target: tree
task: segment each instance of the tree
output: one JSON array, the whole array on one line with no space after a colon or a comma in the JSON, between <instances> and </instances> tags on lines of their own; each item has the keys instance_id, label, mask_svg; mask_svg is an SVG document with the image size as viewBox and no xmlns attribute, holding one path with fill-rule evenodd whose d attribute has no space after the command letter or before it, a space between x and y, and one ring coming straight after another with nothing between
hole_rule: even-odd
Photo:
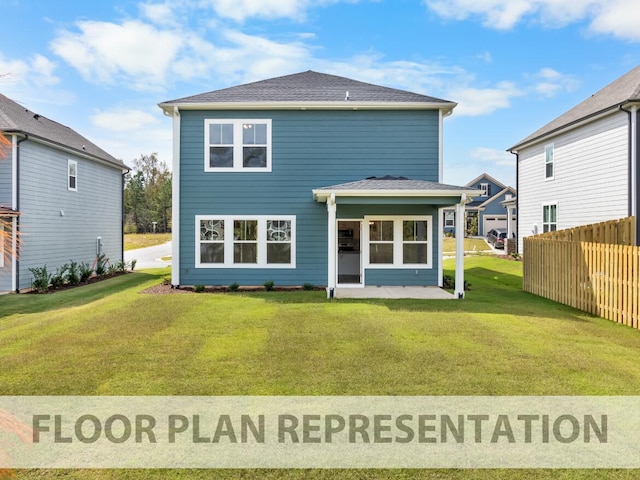
<instances>
[{"instance_id":1,"label":"tree","mask_svg":"<svg viewBox=\"0 0 640 480\"><path fill-rule=\"evenodd\" d=\"M161 232L170 231L171 211L172 176L166 164L158 160L156 152L149 155L142 155L137 159L133 161L134 167L133 171L126 175L125 198L126 231L142 233L154 231Z\"/></svg>"}]
</instances>

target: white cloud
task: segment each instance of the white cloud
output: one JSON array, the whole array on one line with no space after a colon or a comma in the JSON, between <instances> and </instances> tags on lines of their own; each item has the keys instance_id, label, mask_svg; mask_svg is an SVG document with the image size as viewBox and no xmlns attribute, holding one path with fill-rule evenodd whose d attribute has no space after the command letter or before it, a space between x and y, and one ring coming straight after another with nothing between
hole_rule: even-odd
<instances>
[{"instance_id":1,"label":"white cloud","mask_svg":"<svg viewBox=\"0 0 640 480\"><path fill-rule=\"evenodd\" d=\"M79 32L64 31L50 43L54 52L79 71L85 80L101 83L113 84L118 80L133 82L133 88L144 89L158 87L164 84L172 61L178 53L183 43L182 37L177 31L161 30L139 21L126 21L121 24L95 21L84 21L77 24Z\"/></svg>"},{"instance_id":2,"label":"white cloud","mask_svg":"<svg viewBox=\"0 0 640 480\"><path fill-rule=\"evenodd\" d=\"M636 28L640 21L640 10L636 0L425 0L425 5L434 12L444 18L454 20L463 20L471 18L480 18L483 25L490 28L506 30L525 20L532 20L549 27L560 27L579 21L588 21L590 32L601 34L609 34L624 39L640 42L640 29Z\"/></svg>"},{"instance_id":3,"label":"white cloud","mask_svg":"<svg viewBox=\"0 0 640 480\"><path fill-rule=\"evenodd\" d=\"M515 159L514 155L502 150L484 147L476 147L469 152L469 156L473 159L492 164L496 166L514 167L515 163Z\"/></svg>"},{"instance_id":4,"label":"white cloud","mask_svg":"<svg viewBox=\"0 0 640 480\"><path fill-rule=\"evenodd\" d=\"M339 3L357 3L361 0L203 0L202 4L209 4L219 16L241 22L249 18L269 19L282 18L289 18L295 20L303 20L306 16L308 10L315 7L322 7Z\"/></svg>"},{"instance_id":5,"label":"white cloud","mask_svg":"<svg viewBox=\"0 0 640 480\"><path fill-rule=\"evenodd\" d=\"M453 100L458 102L458 106L454 112L455 116L474 116L487 115L499 109L507 108L511 106L511 99L525 94L526 92L511 82L501 82L492 88L481 88L467 87L455 88L451 90L450 96Z\"/></svg>"},{"instance_id":6,"label":"white cloud","mask_svg":"<svg viewBox=\"0 0 640 480\"><path fill-rule=\"evenodd\" d=\"M534 83L533 90L543 96L549 98L554 96L562 92L572 92L579 86L579 82L572 76L563 74L551 68L543 68L538 72L530 77Z\"/></svg>"},{"instance_id":7,"label":"white cloud","mask_svg":"<svg viewBox=\"0 0 640 480\"><path fill-rule=\"evenodd\" d=\"M99 128L116 132L123 132L157 126L161 124L160 120L157 116L145 111L133 109L111 109L113 110L104 111L97 113L91 117L92 123Z\"/></svg>"}]
</instances>

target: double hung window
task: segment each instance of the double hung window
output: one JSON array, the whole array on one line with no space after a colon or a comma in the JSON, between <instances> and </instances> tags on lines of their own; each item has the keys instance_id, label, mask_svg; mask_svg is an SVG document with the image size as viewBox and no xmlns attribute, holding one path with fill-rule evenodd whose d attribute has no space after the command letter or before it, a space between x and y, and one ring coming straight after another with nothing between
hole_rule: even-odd
<instances>
[{"instance_id":1,"label":"double hung window","mask_svg":"<svg viewBox=\"0 0 640 480\"><path fill-rule=\"evenodd\" d=\"M207 119L205 123L205 171L213 172L232 171L245 171L266 172L271 171L271 119L249 120L219 119Z\"/></svg>"},{"instance_id":2,"label":"double hung window","mask_svg":"<svg viewBox=\"0 0 640 480\"><path fill-rule=\"evenodd\" d=\"M414 267L431 268L432 262L432 243L431 216L421 216L419 217L378 217L364 218L368 223L368 266L375 267L414 268Z\"/></svg>"}]
</instances>

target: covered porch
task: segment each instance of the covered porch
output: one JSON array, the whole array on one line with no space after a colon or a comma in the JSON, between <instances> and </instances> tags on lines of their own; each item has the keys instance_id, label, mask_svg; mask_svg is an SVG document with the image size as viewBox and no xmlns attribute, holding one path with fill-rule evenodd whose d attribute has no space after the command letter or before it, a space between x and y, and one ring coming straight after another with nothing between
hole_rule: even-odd
<instances>
[{"instance_id":1,"label":"covered porch","mask_svg":"<svg viewBox=\"0 0 640 480\"><path fill-rule=\"evenodd\" d=\"M443 212L445 208L456 208L456 221L463 222L465 204L481 192L469 188L401 177L369 177L363 180L313 189L313 199L327 206L327 297L335 298L464 298L464 277L463 234L456 238L456 262L455 291L453 296L440 288L443 284L442 262ZM456 232L464 232L463 226L459 225Z\"/></svg>"}]
</instances>

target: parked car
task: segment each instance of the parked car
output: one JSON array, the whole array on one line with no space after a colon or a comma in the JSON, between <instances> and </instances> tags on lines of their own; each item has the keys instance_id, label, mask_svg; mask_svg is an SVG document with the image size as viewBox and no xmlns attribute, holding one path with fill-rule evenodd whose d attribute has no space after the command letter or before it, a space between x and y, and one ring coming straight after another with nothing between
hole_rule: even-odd
<instances>
[{"instance_id":1,"label":"parked car","mask_svg":"<svg viewBox=\"0 0 640 480\"><path fill-rule=\"evenodd\" d=\"M492 245L496 248L500 249L504 249L505 243L507 236L507 230L498 228L499 229L492 229L488 232L487 237L487 242Z\"/></svg>"}]
</instances>

